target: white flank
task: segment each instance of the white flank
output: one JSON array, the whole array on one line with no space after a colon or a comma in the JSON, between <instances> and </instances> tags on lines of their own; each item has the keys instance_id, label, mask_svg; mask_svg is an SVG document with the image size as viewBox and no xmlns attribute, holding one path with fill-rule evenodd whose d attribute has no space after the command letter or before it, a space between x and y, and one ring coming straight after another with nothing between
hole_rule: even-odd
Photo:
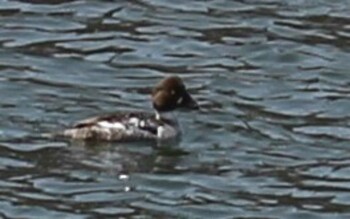
<instances>
[{"instance_id":1,"label":"white flank","mask_svg":"<svg viewBox=\"0 0 350 219\"><path fill-rule=\"evenodd\" d=\"M133 124L134 126L138 126L139 122L139 119L134 117L133 117L129 119L129 124Z\"/></svg>"},{"instance_id":2,"label":"white flank","mask_svg":"<svg viewBox=\"0 0 350 219\"><path fill-rule=\"evenodd\" d=\"M159 126L157 129L157 136L158 138L162 138L164 134L165 128L163 126Z\"/></svg>"},{"instance_id":3,"label":"white flank","mask_svg":"<svg viewBox=\"0 0 350 219\"><path fill-rule=\"evenodd\" d=\"M122 123L116 122L112 123L107 121L100 121L102 122L98 122L98 124L100 127L107 128L120 129L125 130L126 128Z\"/></svg>"},{"instance_id":4,"label":"white flank","mask_svg":"<svg viewBox=\"0 0 350 219\"><path fill-rule=\"evenodd\" d=\"M140 127L145 127L145 121L141 120L143 121L140 121Z\"/></svg>"}]
</instances>

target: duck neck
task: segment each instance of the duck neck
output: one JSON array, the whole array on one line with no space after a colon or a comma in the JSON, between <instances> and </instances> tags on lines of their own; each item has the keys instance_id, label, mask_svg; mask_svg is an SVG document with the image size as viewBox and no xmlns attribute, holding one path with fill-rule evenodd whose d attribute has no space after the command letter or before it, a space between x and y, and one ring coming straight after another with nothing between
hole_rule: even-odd
<instances>
[{"instance_id":1,"label":"duck neck","mask_svg":"<svg viewBox=\"0 0 350 219\"><path fill-rule=\"evenodd\" d=\"M155 111L155 116L156 120L161 120L161 114L157 111Z\"/></svg>"},{"instance_id":2,"label":"duck neck","mask_svg":"<svg viewBox=\"0 0 350 219\"><path fill-rule=\"evenodd\" d=\"M160 120L159 121L164 119L172 121L177 123L177 121L175 113L173 111L167 112L161 112L155 111L155 116L156 120Z\"/></svg>"}]
</instances>

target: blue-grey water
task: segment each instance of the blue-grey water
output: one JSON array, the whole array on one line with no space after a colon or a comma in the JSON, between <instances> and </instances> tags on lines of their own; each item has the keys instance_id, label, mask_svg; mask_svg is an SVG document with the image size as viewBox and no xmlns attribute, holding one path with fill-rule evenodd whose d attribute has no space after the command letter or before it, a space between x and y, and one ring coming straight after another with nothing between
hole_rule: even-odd
<instances>
[{"instance_id":1,"label":"blue-grey water","mask_svg":"<svg viewBox=\"0 0 350 219\"><path fill-rule=\"evenodd\" d=\"M164 0L0 0L0 218L130 218L134 219L149 218L288 218L350 218L350 1L308 0L209 0L176 1ZM93 115L120 110L151 110L149 90L163 77L174 74L181 76L202 109L196 112L179 112L178 116L184 133L180 142L160 145L153 143L84 143L38 138L40 134L62 129L77 120Z\"/></svg>"}]
</instances>

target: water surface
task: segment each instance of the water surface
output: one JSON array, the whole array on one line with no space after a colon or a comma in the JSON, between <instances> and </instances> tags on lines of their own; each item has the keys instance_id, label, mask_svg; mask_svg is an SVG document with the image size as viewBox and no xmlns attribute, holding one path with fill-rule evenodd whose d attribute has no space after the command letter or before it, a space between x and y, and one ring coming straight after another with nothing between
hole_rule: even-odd
<instances>
[{"instance_id":1,"label":"water surface","mask_svg":"<svg viewBox=\"0 0 350 219\"><path fill-rule=\"evenodd\" d=\"M350 218L350 129L349 125L350 93L350 52L350 1L280 1L233 0L191 1L136 0L129 1L98 0L0 0L0 217L9 218L270 218ZM90 143L58 141L37 138L40 133L62 129L77 120L93 115L119 110L151 110L149 92L153 85L164 77L173 74L181 76L201 106L200 112L182 112L178 114L184 133L181 141L175 144L135 143Z\"/></svg>"}]
</instances>

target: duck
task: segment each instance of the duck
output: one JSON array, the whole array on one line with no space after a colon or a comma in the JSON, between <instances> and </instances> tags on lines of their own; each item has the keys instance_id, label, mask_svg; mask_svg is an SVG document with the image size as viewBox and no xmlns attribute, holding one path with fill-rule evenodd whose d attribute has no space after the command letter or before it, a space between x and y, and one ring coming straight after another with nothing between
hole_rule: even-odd
<instances>
[{"instance_id":1,"label":"duck","mask_svg":"<svg viewBox=\"0 0 350 219\"><path fill-rule=\"evenodd\" d=\"M199 106L189 93L180 77L176 76L168 76L155 85L151 94L151 100L154 111L121 111L93 117L79 121L71 127L60 132L59 136L76 140L88 140L111 141L129 141L152 140L164 140L177 138L182 134L176 117L173 112L177 109L183 109L198 110Z\"/></svg>"}]
</instances>

